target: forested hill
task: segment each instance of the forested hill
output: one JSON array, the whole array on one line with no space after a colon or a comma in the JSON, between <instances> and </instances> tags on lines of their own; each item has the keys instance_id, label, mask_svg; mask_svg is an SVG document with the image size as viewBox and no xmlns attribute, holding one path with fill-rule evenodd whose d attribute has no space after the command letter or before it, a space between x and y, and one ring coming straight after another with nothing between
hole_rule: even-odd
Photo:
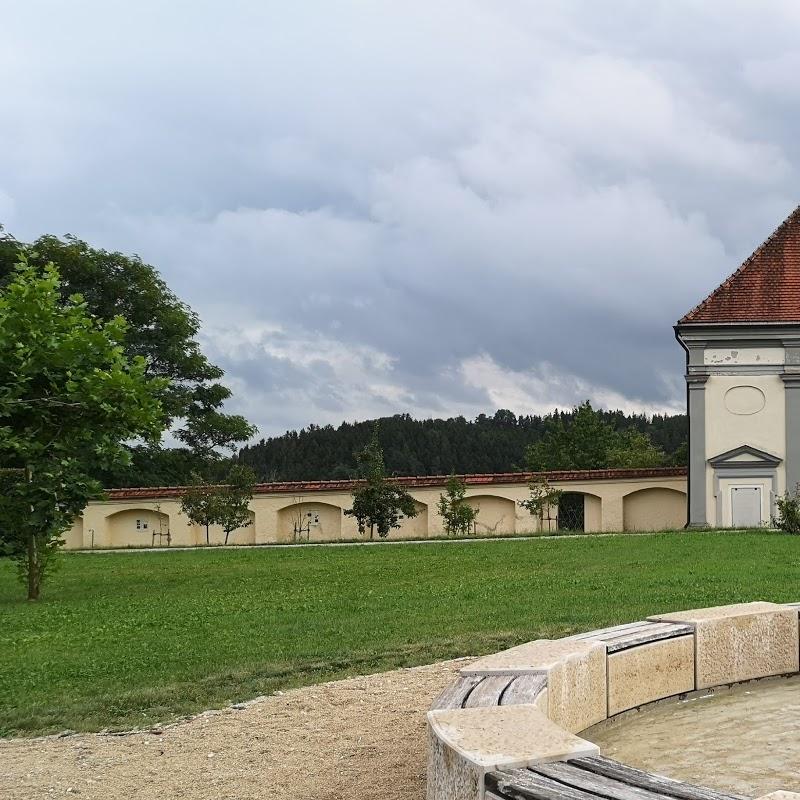
<instances>
[{"instance_id":1,"label":"forested hill","mask_svg":"<svg viewBox=\"0 0 800 800\"><path fill-rule=\"evenodd\" d=\"M527 447L541 439L550 424L561 421L567 427L574 418L575 411L559 412L545 416L517 416L509 410L499 410L493 416L479 415L474 421L463 418L416 420L405 414L379 419L379 435L388 474L397 476L472 473L510 472L525 469ZM337 428L313 426L263 440L240 451L239 459L253 468L259 479L265 481L341 479L354 477L357 472L355 453L363 448L371 434L375 420L343 424ZM687 419L685 415L647 417L616 412L596 411L597 415L617 430L634 430L647 434L655 446L665 453L664 464L684 464L687 433Z\"/></svg>"}]
</instances>

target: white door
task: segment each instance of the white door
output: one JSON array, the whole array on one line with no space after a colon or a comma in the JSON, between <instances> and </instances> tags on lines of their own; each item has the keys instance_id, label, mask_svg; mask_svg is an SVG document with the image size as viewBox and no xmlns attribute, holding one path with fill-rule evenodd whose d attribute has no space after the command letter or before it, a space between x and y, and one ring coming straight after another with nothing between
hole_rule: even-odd
<instances>
[{"instance_id":1,"label":"white door","mask_svg":"<svg viewBox=\"0 0 800 800\"><path fill-rule=\"evenodd\" d=\"M732 526L744 528L760 526L762 522L761 515L761 487L732 487L731 492Z\"/></svg>"}]
</instances>

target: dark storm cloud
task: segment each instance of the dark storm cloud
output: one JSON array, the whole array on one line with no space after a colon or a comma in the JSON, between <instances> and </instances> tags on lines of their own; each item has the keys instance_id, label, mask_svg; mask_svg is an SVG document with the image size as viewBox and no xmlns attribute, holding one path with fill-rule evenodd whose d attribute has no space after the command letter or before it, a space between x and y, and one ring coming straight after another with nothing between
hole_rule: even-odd
<instances>
[{"instance_id":1,"label":"dark storm cloud","mask_svg":"<svg viewBox=\"0 0 800 800\"><path fill-rule=\"evenodd\" d=\"M648 411L682 407L682 357L670 325L736 267L797 202L800 11L794 2L691 2L415 3L230 3L26 3L6 9L0 67L7 79L0 129L0 219L20 238L71 231L97 244L138 253L161 269L170 285L202 314L206 350L227 369L238 407L269 433L289 427L405 411L421 415L473 414L503 405L523 414L582 401Z\"/></svg>"}]
</instances>

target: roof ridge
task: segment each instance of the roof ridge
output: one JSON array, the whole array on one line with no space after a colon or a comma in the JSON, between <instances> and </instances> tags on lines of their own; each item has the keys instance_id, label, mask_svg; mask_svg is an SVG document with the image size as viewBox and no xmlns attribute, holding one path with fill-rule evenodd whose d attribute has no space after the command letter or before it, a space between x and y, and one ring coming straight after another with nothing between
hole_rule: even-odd
<instances>
[{"instance_id":1,"label":"roof ridge","mask_svg":"<svg viewBox=\"0 0 800 800\"><path fill-rule=\"evenodd\" d=\"M678 324L691 323L694 316L703 309L715 295L727 287L746 270L753 265L756 260L773 241L785 230L796 215L800 214L800 204L798 204L787 216L738 268L735 272L730 275L712 291L699 303L678 320Z\"/></svg>"}]
</instances>

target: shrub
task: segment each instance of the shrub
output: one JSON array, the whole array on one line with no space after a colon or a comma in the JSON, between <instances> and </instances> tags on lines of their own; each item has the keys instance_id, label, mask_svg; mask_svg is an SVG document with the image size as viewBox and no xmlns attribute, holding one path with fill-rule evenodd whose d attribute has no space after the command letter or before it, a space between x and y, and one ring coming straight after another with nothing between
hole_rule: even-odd
<instances>
[{"instance_id":1,"label":"shrub","mask_svg":"<svg viewBox=\"0 0 800 800\"><path fill-rule=\"evenodd\" d=\"M773 519L773 524L779 529L785 532L793 534L800 534L800 485L798 485L792 493L787 492L784 496L780 497L776 500L777 510L777 514Z\"/></svg>"}]
</instances>

